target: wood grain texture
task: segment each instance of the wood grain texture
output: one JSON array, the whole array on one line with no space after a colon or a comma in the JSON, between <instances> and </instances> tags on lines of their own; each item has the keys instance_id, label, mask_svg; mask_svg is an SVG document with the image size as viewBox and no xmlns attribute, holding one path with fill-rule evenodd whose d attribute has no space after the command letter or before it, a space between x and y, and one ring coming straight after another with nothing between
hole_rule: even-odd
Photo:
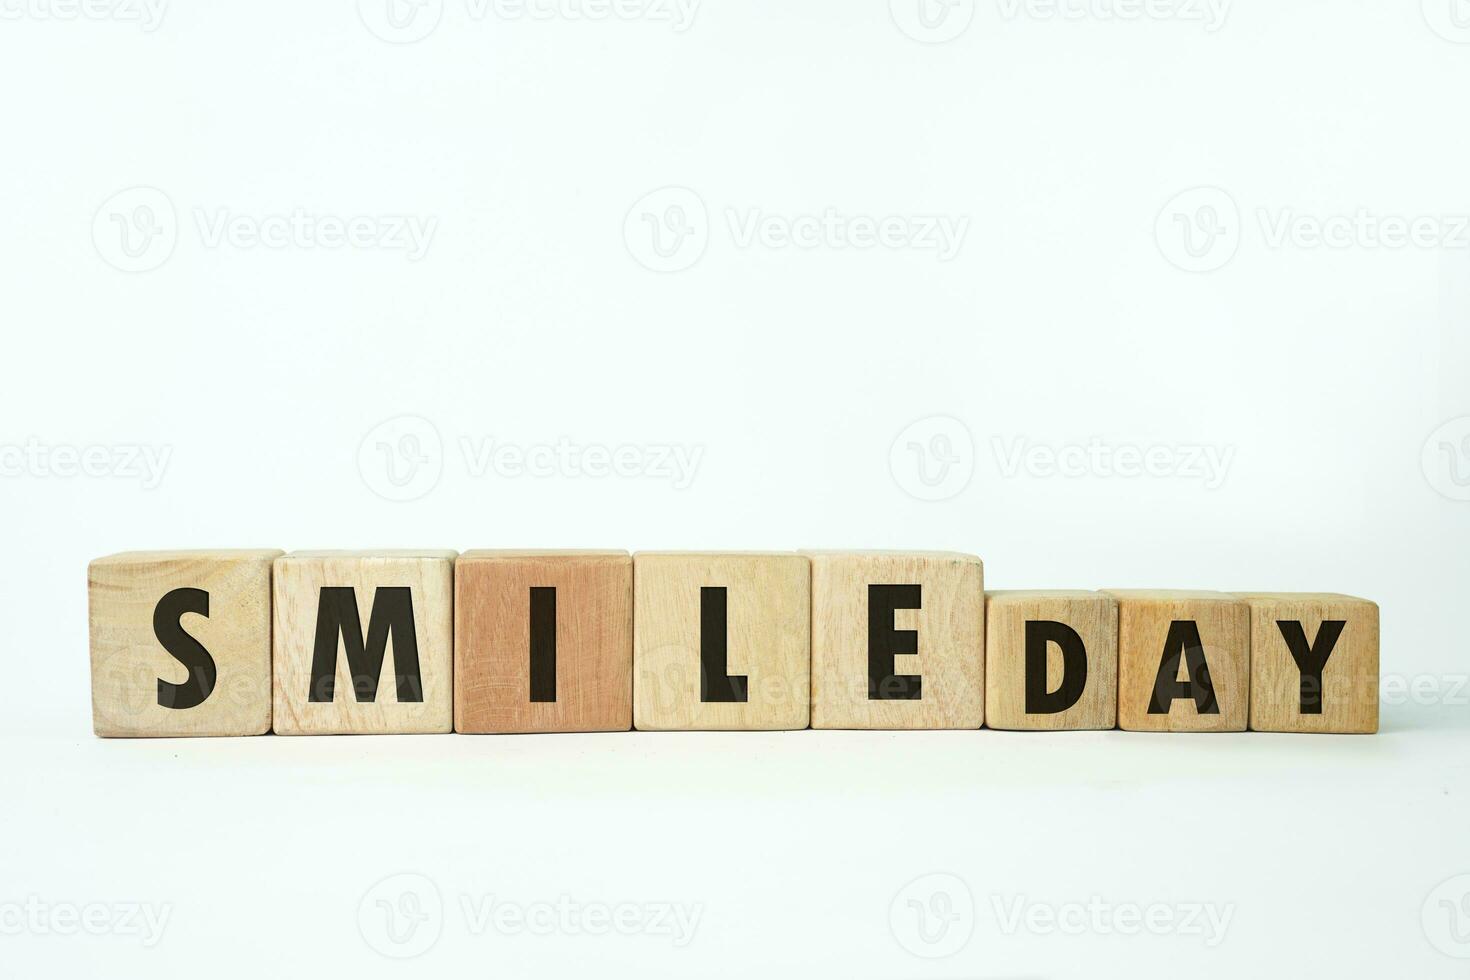
<instances>
[{"instance_id":1,"label":"wood grain texture","mask_svg":"<svg viewBox=\"0 0 1470 980\"><path fill-rule=\"evenodd\" d=\"M1323 593L1240 593L1251 612L1251 658L1250 729L1258 731L1369 734L1379 730L1379 608L1373 601L1346 595ZM1302 672L1293 656L1280 623L1301 623L1301 633L1293 638L1310 646L1326 639L1321 628L1328 619L1343 624L1321 670L1320 687L1309 679L1304 693ZM1302 712L1304 694L1319 701L1320 713Z\"/></svg>"},{"instance_id":2,"label":"wood grain texture","mask_svg":"<svg viewBox=\"0 0 1470 980\"><path fill-rule=\"evenodd\" d=\"M803 551L811 561L812 619L812 727L822 729L978 729L984 721L984 594L982 561L976 556L950 552L873 552ZM912 631L916 654L895 655L890 679L870 690L869 643L870 586L918 585L919 608L896 608L886 622L893 630ZM891 695L908 687L907 677L917 677L917 699L893 699ZM889 699L871 696L888 692Z\"/></svg>"},{"instance_id":3,"label":"wood grain texture","mask_svg":"<svg viewBox=\"0 0 1470 980\"><path fill-rule=\"evenodd\" d=\"M452 730L453 692L453 551L301 551L276 559L274 570L274 728L277 734L389 734L446 733ZM400 639L395 633L388 641L372 700L357 701L341 635L338 631L334 698L327 702L310 702L311 672L321 591L327 587L354 589L362 635L368 635L376 593L379 588L407 588L411 599L423 700L399 702L395 681L395 660Z\"/></svg>"},{"instance_id":4,"label":"wood grain texture","mask_svg":"<svg viewBox=\"0 0 1470 980\"><path fill-rule=\"evenodd\" d=\"M455 569L455 731L466 733L628 731L632 722L633 569L631 556L621 551L470 551L459 556ZM555 588L555 701L532 701L530 655L531 589Z\"/></svg>"},{"instance_id":5,"label":"wood grain texture","mask_svg":"<svg viewBox=\"0 0 1470 980\"><path fill-rule=\"evenodd\" d=\"M270 668L271 658L271 567L280 550L133 551L94 560L88 568L89 621L94 733L100 736L223 736L264 734L271 726ZM197 589L208 593L208 615L187 612L172 620L206 649L215 666L214 685L202 702L186 709L160 705L158 683L185 684L191 671L164 647L154 629L154 611L164 596L178 589Z\"/></svg>"},{"instance_id":6,"label":"wood grain texture","mask_svg":"<svg viewBox=\"0 0 1470 980\"><path fill-rule=\"evenodd\" d=\"M1118 690L1118 603L1113 596L1100 592L1076 590L1006 590L986 592L986 722L990 728L1008 730L1086 730L1111 729L1116 726ZM1085 653L1086 679L1079 697L1071 707L1052 713L1026 711L1026 622L1049 621L1069 626L1081 639ZM1047 643L1045 691L1056 692L1063 682L1063 653L1055 643Z\"/></svg>"},{"instance_id":7,"label":"wood grain texture","mask_svg":"<svg viewBox=\"0 0 1470 980\"><path fill-rule=\"evenodd\" d=\"M636 553L634 557L634 724L640 730L785 730L806 728L810 716L810 564L806 557L792 553ZM701 588L725 588L727 623L727 674L745 676L748 700L740 703L714 703L701 701Z\"/></svg>"},{"instance_id":8,"label":"wood grain texture","mask_svg":"<svg viewBox=\"0 0 1470 980\"><path fill-rule=\"evenodd\" d=\"M1200 732L1236 732L1246 730L1249 696L1249 609L1234 595L1212 591L1107 590L1119 603L1119 727L1132 731ZM1186 698L1170 699L1166 713L1155 714L1148 711L1163 658L1172 622L1195 624L1216 699L1217 712L1201 713L1193 700ZM1186 677L1186 658L1178 657L1176 680Z\"/></svg>"}]
</instances>

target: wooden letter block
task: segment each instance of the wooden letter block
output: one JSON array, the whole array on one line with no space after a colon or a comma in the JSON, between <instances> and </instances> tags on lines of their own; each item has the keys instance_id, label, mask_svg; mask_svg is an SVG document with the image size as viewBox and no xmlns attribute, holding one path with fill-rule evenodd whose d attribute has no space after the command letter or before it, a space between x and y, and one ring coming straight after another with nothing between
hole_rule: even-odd
<instances>
[{"instance_id":1,"label":"wooden letter block","mask_svg":"<svg viewBox=\"0 0 1470 980\"><path fill-rule=\"evenodd\" d=\"M641 553L634 555L634 723L639 730L789 730L807 727L810 709L810 565L807 557L792 553Z\"/></svg>"},{"instance_id":2,"label":"wooden letter block","mask_svg":"<svg viewBox=\"0 0 1470 980\"><path fill-rule=\"evenodd\" d=\"M1108 590L1119 602L1119 727L1130 731L1183 732L1237 732L1246 730L1249 694L1249 609L1237 596L1217 591Z\"/></svg>"},{"instance_id":3,"label":"wooden letter block","mask_svg":"<svg viewBox=\"0 0 1470 980\"><path fill-rule=\"evenodd\" d=\"M452 731L453 551L317 552L296 552L277 559L274 570L274 728L278 734L376 734L445 733Z\"/></svg>"},{"instance_id":4,"label":"wooden letter block","mask_svg":"<svg viewBox=\"0 0 1470 980\"><path fill-rule=\"evenodd\" d=\"M93 561L88 568L89 610L94 732L100 736L219 736L264 734L270 729L271 565L279 550L127 552Z\"/></svg>"},{"instance_id":5,"label":"wooden letter block","mask_svg":"<svg viewBox=\"0 0 1470 980\"><path fill-rule=\"evenodd\" d=\"M806 552L811 561L812 619L812 727L822 729L978 729L984 720L984 593L982 560L972 555L938 552L818 552Z\"/></svg>"},{"instance_id":6,"label":"wooden letter block","mask_svg":"<svg viewBox=\"0 0 1470 980\"><path fill-rule=\"evenodd\" d=\"M990 728L1009 730L1068 730L1111 729L1116 725L1118 693L1118 602L1109 594L1090 591L1057 590L1053 591L995 591L986 593L986 721Z\"/></svg>"},{"instance_id":7,"label":"wooden letter block","mask_svg":"<svg viewBox=\"0 0 1470 980\"><path fill-rule=\"evenodd\" d=\"M460 555L455 568L455 731L466 733L629 731L632 720L633 569L631 556L622 551L472 551Z\"/></svg>"},{"instance_id":8,"label":"wooden letter block","mask_svg":"<svg viewBox=\"0 0 1470 980\"><path fill-rule=\"evenodd\" d=\"M1379 690L1379 609L1374 602L1345 595L1313 593L1252 593L1239 596L1249 605L1251 624L1251 663L1250 728L1255 731L1372 734L1378 730Z\"/></svg>"}]
</instances>

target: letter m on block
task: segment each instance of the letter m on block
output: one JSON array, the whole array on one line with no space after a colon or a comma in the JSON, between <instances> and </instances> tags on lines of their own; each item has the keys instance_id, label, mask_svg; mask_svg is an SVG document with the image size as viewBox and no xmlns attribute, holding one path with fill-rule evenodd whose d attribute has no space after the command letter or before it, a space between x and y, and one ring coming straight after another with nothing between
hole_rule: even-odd
<instances>
[{"instance_id":1,"label":"letter m on block","mask_svg":"<svg viewBox=\"0 0 1470 980\"><path fill-rule=\"evenodd\" d=\"M345 654L356 700L360 702L375 702L388 644L391 635L397 699L399 703L423 701L423 686L421 678L411 589L407 587L377 587L373 601L366 638L363 634L355 589L350 587L322 587L320 593L309 692L309 702L333 702L335 695L337 657L340 647Z\"/></svg>"}]
</instances>

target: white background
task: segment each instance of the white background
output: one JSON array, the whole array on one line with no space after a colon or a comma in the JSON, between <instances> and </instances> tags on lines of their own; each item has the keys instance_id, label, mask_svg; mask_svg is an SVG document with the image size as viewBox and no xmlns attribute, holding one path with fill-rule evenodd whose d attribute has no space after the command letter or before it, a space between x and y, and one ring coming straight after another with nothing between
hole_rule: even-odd
<instances>
[{"instance_id":1,"label":"white background","mask_svg":"<svg viewBox=\"0 0 1470 980\"><path fill-rule=\"evenodd\" d=\"M1465 605L1470 523L1470 242L1463 96L1470 81L1470 9L1462 2L1087 2L822 0L602 8L426 0L389 18L385 0L68 6L66 0L0 0L0 336L0 500L6 679L0 697L0 971L9 976L523 976L1020 977L1467 976L1470 936ZM981 554L991 587L1155 586L1346 591L1381 603L1385 705L1378 737L828 733L105 741L90 736L84 564L123 548L284 547L950 548ZM636 935L596 935L567 921L533 933L476 918L488 903L537 915L545 902L643 917ZM1048 931L1044 917L1091 904L1110 915L1160 905L1176 926L1134 935L1098 922ZM420 913L408 944L385 935L380 899ZM699 914L684 943L652 920L661 905ZM1230 917L1222 935L1181 923L1195 905ZM622 448L623 472L592 475L582 463ZM943 249L926 230L940 218L964 232ZM682 474L659 462L673 449L698 462ZM168 919L150 933L131 906Z\"/></svg>"}]
</instances>

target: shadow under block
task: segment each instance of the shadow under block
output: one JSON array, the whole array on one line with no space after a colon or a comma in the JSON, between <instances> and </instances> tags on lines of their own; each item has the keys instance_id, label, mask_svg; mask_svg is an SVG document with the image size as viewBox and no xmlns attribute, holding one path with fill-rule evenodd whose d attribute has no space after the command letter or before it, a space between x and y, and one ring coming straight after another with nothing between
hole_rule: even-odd
<instances>
[{"instance_id":1,"label":"shadow under block","mask_svg":"<svg viewBox=\"0 0 1470 980\"><path fill-rule=\"evenodd\" d=\"M89 622L94 732L101 737L264 735L271 726L270 670L271 654L271 567L280 550L219 550L203 551L129 552L96 559L88 567Z\"/></svg>"},{"instance_id":2,"label":"shadow under block","mask_svg":"<svg viewBox=\"0 0 1470 980\"><path fill-rule=\"evenodd\" d=\"M1364 734L1377 732L1379 704L1379 608L1373 601L1345 595L1318 593L1240 593L1250 610L1251 639L1250 729L1259 731Z\"/></svg>"},{"instance_id":3,"label":"shadow under block","mask_svg":"<svg viewBox=\"0 0 1470 980\"><path fill-rule=\"evenodd\" d=\"M455 731L463 733L582 732L630 730L632 718L633 567L627 551L471 551L460 555L455 565Z\"/></svg>"},{"instance_id":4,"label":"shadow under block","mask_svg":"<svg viewBox=\"0 0 1470 980\"><path fill-rule=\"evenodd\" d=\"M634 558L634 725L639 730L790 730L807 728L810 709L810 563L806 557L793 553L638 553Z\"/></svg>"},{"instance_id":5,"label":"shadow under block","mask_svg":"<svg viewBox=\"0 0 1470 980\"><path fill-rule=\"evenodd\" d=\"M811 562L811 725L819 729L978 729L984 721L984 595L982 562L977 556L944 552L865 552L803 551Z\"/></svg>"},{"instance_id":6,"label":"shadow under block","mask_svg":"<svg viewBox=\"0 0 1470 980\"><path fill-rule=\"evenodd\" d=\"M986 592L986 723L994 730L1086 730L1113 729L1117 719L1118 683L1118 602L1113 596L1101 592L1074 590L1002 591Z\"/></svg>"},{"instance_id":7,"label":"shadow under block","mask_svg":"<svg viewBox=\"0 0 1470 980\"><path fill-rule=\"evenodd\" d=\"M1119 680L1118 723L1122 730L1172 732L1237 732L1246 730L1249 695L1250 659L1250 617L1247 605L1236 595L1207 591L1108 590L1119 603Z\"/></svg>"},{"instance_id":8,"label":"shadow under block","mask_svg":"<svg viewBox=\"0 0 1470 980\"><path fill-rule=\"evenodd\" d=\"M317 552L294 552L276 560L274 568L274 728L277 734L387 734L446 733L452 730L453 551Z\"/></svg>"}]
</instances>

